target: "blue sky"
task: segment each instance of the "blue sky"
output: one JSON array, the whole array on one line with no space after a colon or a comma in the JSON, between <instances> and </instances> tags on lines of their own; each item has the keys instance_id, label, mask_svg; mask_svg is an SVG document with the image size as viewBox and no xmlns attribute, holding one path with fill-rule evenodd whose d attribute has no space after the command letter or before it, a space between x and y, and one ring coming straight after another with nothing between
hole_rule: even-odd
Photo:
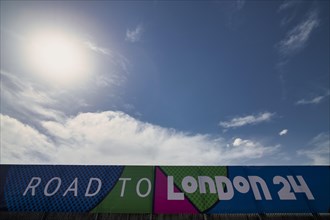
<instances>
[{"instance_id":1,"label":"blue sky","mask_svg":"<svg viewBox=\"0 0 330 220\"><path fill-rule=\"evenodd\" d=\"M329 164L329 92L329 1L227 1L182 1L178 2L146 1L128 2L106 1L1 1L1 163L82 164L103 164L250 165L300 165Z\"/></svg>"}]
</instances>

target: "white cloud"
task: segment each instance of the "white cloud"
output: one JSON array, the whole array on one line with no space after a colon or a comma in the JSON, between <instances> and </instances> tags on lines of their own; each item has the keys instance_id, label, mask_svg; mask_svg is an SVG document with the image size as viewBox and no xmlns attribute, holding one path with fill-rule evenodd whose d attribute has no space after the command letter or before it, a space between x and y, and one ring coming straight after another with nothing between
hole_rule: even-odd
<instances>
[{"instance_id":1,"label":"white cloud","mask_svg":"<svg viewBox=\"0 0 330 220\"><path fill-rule=\"evenodd\" d=\"M48 137L40 133L35 129L27 125L22 124L21 122L15 119L5 115L0 114L1 124L1 153L0 151L1 159L1 163L27 163L31 164L38 163L46 163L50 161L52 156L56 151L54 144L50 141Z\"/></svg>"},{"instance_id":2,"label":"white cloud","mask_svg":"<svg viewBox=\"0 0 330 220\"><path fill-rule=\"evenodd\" d=\"M293 54L299 51L303 48L304 48L313 30L318 27L319 23L319 15L318 10L314 9L314 10L310 11L304 20L297 25L291 30L287 33L285 38L281 41L279 42L277 46L279 51L281 55L286 56L292 55Z\"/></svg>"},{"instance_id":3,"label":"white cloud","mask_svg":"<svg viewBox=\"0 0 330 220\"><path fill-rule=\"evenodd\" d=\"M322 99L323 101L326 97L330 95L330 91L328 90L326 94L319 96L309 99L303 99L299 100L294 104L299 105L315 104L318 104L322 102Z\"/></svg>"},{"instance_id":4,"label":"white cloud","mask_svg":"<svg viewBox=\"0 0 330 220\"><path fill-rule=\"evenodd\" d=\"M82 113L74 117L68 118L62 123L54 121L42 121L43 130L47 130L44 134L37 130L7 116L2 116L2 123L1 128L6 132L2 134L1 144L2 148L2 163L26 163L37 162L63 164L151 164L202 165L207 164L211 165L228 164L253 164L277 153L278 147L266 147L256 141L237 139L234 145L226 146L229 144L222 138L213 138L207 135L197 134L189 134L139 121L122 112L107 111L96 113ZM18 137L17 133L23 134Z\"/></svg>"},{"instance_id":5,"label":"white cloud","mask_svg":"<svg viewBox=\"0 0 330 220\"><path fill-rule=\"evenodd\" d=\"M43 85L34 78L24 74L17 73L13 73L0 69L1 79L0 93L1 105L1 111L2 113L13 117L26 123L32 124L37 126L41 120L48 120L61 121L66 118L65 114L68 113L73 114L77 111L81 111L81 107L85 108L90 106L89 103L94 101L84 97L85 93L79 93L85 88L69 89L58 88L57 86ZM95 73L89 81L89 93L96 93L100 94L101 87L110 87L114 90L115 86L120 87L126 80L126 75L122 72L127 71L115 63L120 60L115 59L111 71L114 72L99 73ZM126 68L126 63L124 60L123 64ZM114 97L116 92L112 92Z\"/></svg>"},{"instance_id":6,"label":"white cloud","mask_svg":"<svg viewBox=\"0 0 330 220\"><path fill-rule=\"evenodd\" d=\"M316 97L310 100L302 99L296 102L297 105L314 104L318 104L322 101L324 97L323 96L319 96L317 97Z\"/></svg>"},{"instance_id":7,"label":"white cloud","mask_svg":"<svg viewBox=\"0 0 330 220\"><path fill-rule=\"evenodd\" d=\"M280 147L279 145L270 147L266 147L261 144L261 143L250 140L245 140L240 138L236 138L230 147L230 157L235 158L242 160L246 160L246 158L260 158L266 155L270 155L277 151ZM244 155L244 157L241 156Z\"/></svg>"},{"instance_id":8,"label":"white cloud","mask_svg":"<svg viewBox=\"0 0 330 220\"><path fill-rule=\"evenodd\" d=\"M330 163L330 141L329 132L323 132L325 133L321 133L312 139L309 144L309 149L299 150L297 152L298 155L307 157L311 162L314 165L329 165Z\"/></svg>"},{"instance_id":9,"label":"white cloud","mask_svg":"<svg viewBox=\"0 0 330 220\"><path fill-rule=\"evenodd\" d=\"M244 140L240 138L236 138L233 143L233 146L238 147L236 146L241 146L252 147L256 145L251 141L249 140Z\"/></svg>"},{"instance_id":10,"label":"white cloud","mask_svg":"<svg viewBox=\"0 0 330 220\"><path fill-rule=\"evenodd\" d=\"M134 43L140 41L141 38L143 33L144 33L144 28L142 24L138 24L136 28L131 30L132 29L127 29L126 33L126 37L125 39L130 42Z\"/></svg>"},{"instance_id":11,"label":"white cloud","mask_svg":"<svg viewBox=\"0 0 330 220\"><path fill-rule=\"evenodd\" d=\"M278 133L280 134L278 135L282 136L286 135L288 133L288 129L284 129Z\"/></svg>"},{"instance_id":12,"label":"white cloud","mask_svg":"<svg viewBox=\"0 0 330 220\"><path fill-rule=\"evenodd\" d=\"M230 128L241 127L247 125L253 125L258 124L264 122L270 121L275 115L275 113L265 112L264 113L260 113L256 115L250 115L242 117L236 117L230 120L231 121L220 122L219 125L224 128Z\"/></svg>"}]
</instances>

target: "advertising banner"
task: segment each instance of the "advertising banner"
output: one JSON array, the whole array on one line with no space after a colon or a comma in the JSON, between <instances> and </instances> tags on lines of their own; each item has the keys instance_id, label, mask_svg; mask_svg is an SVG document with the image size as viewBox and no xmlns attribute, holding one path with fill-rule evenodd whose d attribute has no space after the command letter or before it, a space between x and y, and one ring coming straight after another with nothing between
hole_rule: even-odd
<instances>
[{"instance_id":1,"label":"advertising banner","mask_svg":"<svg viewBox=\"0 0 330 220\"><path fill-rule=\"evenodd\" d=\"M93 166L59 165L0 165L0 211L17 212L80 212L103 213L138 213L169 214L187 213L191 214L254 213L330 213L330 166L324 166Z\"/></svg>"}]
</instances>

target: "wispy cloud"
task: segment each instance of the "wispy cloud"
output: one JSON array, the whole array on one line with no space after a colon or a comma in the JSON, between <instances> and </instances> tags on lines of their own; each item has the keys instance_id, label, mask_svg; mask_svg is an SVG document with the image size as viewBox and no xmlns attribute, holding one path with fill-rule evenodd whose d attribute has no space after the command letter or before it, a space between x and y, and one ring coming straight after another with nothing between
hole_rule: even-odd
<instances>
[{"instance_id":1,"label":"wispy cloud","mask_svg":"<svg viewBox=\"0 0 330 220\"><path fill-rule=\"evenodd\" d=\"M115 64L117 66L122 68L120 69L126 73L128 73L129 69L129 62L127 58L117 52L106 47L97 45L95 42L89 41L85 41L84 43L87 48L95 52L96 53L107 56L110 59L111 63ZM113 76L114 77L116 77L121 78L118 76L112 75L112 79L108 79L110 78L104 75L102 75L97 79L96 83L100 82L100 79L105 79L105 81L101 83L101 87L103 85L108 85L113 84L109 82L114 82ZM118 84L117 80L114 84Z\"/></svg>"},{"instance_id":2,"label":"wispy cloud","mask_svg":"<svg viewBox=\"0 0 330 220\"><path fill-rule=\"evenodd\" d=\"M220 9L223 11L224 19L226 27L227 27L234 30L238 28L243 22L242 14L240 12L244 9L246 2L245 0L234 0L232 1L217 1L216 3L220 5Z\"/></svg>"},{"instance_id":3,"label":"wispy cloud","mask_svg":"<svg viewBox=\"0 0 330 220\"><path fill-rule=\"evenodd\" d=\"M134 29L127 29L126 33L126 37L125 40L133 43L140 41L143 34L145 30L143 25L142 24L138 24Z\"/></svg>"},{"instance_id":4,"label":"wispy cloud","mask_svg":"<svg viewBox=\"0 0 330 220\"><path fill-rule=\"evenodd\" d=\"M232 119L229 121L223 121L219 123L220 126L224 128L233 128L240 127L248 125L253 125L258 124L264 122L270 121L275 115L275 113L265 112L264 113L260 113L256 115L250 115L242 117L236 117Z\"/></svg>"},{"instance_id":5,"label":"wispy cloud","mask_svg":"<svg viewBox=\"0 0 330 220\"><path fill-rule=\"evenodd\" d=\"M279 73L279 79L281 84L282 90L282 98L285 99L287 92L285 86L286 82L285 73L285 67L289 62L292 57L296 54L302 51L303 48L305 48L313 32L319 25L320 21L318 7L314 6L305 14L300 19L300 21L290 28L286 33L282 40L275 44L275 49L277 50L279 57L276 67ZM289 27L286 25L293 23L293 20L296 16L298 14L296 5L298 5L299 1L286 1L279 7L278 12L285 11L290 8L295 8L290 14L285 13L284 17L281 20L281 26Z\"/></svg>"},{"instance_id":6,"label":"wispy cloud","mask_svg":"<svg viewBox=\"0 0 330 220\"><path fill-rule=\"evenodd\" d=\"M303 20L286 34L285 38L278 43L277 46L279 53L284 57L286 57L294 54L298 52L303 48L305 47L314 29L316 29L319 25L319 13L317 9L312 9L307 15L304 20Z\"/></svg>"},{"instance_id":7,"label":"wispy cloud","mask_svg":"<svg viewBox=\"0 0 330 220\"><path fill-rule=\"evenodd\" d=\"M297 7L301 2L302 1L290 0L286 0L288 1L284 1L279 7L277 12L279 13L283 13L285 14L281 20L280 26L283 27L287 25L292 22L297 15L298 14L297 12L299 7ZM284 13L290 9L291 9L290 12L291 13Z\"/></svg>"},{"instance_id":8,"label":"wispy cloud","mask_svg":"<svg viewBox=\"0 0 330 220\"><path fill-rule=\"evenodd\" d=\"M327 91L327 93L323 95L319 96L309 99L303 99L299 100L294 104L298 105L302 105L315 104L320 104L326 97L330 95L330 91Z\"/></svg>"},{"instance_id":9,"label":"wispy cloud","mask_svg":"<svg viewBox=\"0 0 330 220\"><path fill-rule=\"evenodd\" d=\"M106 55L110 55L110 50L107 48L98 46L94 43L90 41L85 41L84 43L87 47L88 48L91 50L96 52L100 54Z\"/></svg>"},{"instance_id":10,"label":"wispy cloud","mask_svg":"<svg viewBox=\"0 0 330 220\"><path fill-rule=\"evenodd\" d=\"M237 0L235 1L236 7L237 10L242 10L245 4L245 0Z\"/></svg>"},{"instance_id":11,"label":"wispy cloud","mask_svg":"<svg viewBox=\"0 0 330 220\"><path fill-rule=\"evenodd\" d=\"M319 104L324 98L324 96L319 96L317 97L316 97L312 99L308 100L304 99L302 99L296 102L297 105L301 105L312 104Z\"/></svg>"},{"instance_id":12,"label":"wispy cloud","mask_svg":"<svg viewBox=\"0 0 330 220\"><path fill-rule=\"evenodd\" d=\"M284 1L283 2L280 6L279 5L278 12L281 12L290 8L291 8L300 3L300 1L294 0L286 0Z\"/></svg>"},{"instance_id":13,"label":"wispy cloud","mask_svg":"<svg viewBox=\"0 0 330 220\"><path fill-rule=\"evenodd\" d=\"M329 165L330 163L330 141L329 132L323 132L325 133L321 133L312 139L309 144L309 148L308 149L298 150L297 153L298 155L307 157L311 162L314 165ZM310 161L306 163L310 164Z\"/></svg>"},{"instance_id":14,"label":"wispy cloud","mask_svg":"<svg viewBox=\"0 0 330 220\"><path fill-rule=\"evenodd\" d=\"M20 116L27 118L34 118L30 116L39 116L36 118L60 120L64 117L62 112L52 108L51 106L56 105L57 101L52 97L50 88L47 93L41 89L37 89L37 86L27 80L21 79L14 75L4 70L0 70L1 78L1 103L5 105L1 109Z\"/></svg>"},{"instance_id":15,"label":"wispy cloud","mask_svg":"<svg viewBox=\"0 0 330 220\"><path fill-rule=\"evenodd\" d=\"M288 133L288 129L284 129L278 133L280 134L278 135L282 136L286 135Z\"/></svg>"},{"instance_id":16,"label":"wispy cloud","mask_svg":"<svg viewBox=\"0 0 330 220\"><path fill-rule=\"evenodd\" d=\"M75 116L66 118L64 122L48 121L42 121L43 129L38 130L6 115L1 115L1 125L4 131L1 140L2 152L1 163L46 163L69 164L161 164L168 165L172 164L183 165L195 164L193 165L244 164L269 163L269 160L264 160L266 156L271 158L279 151L278 146L265 146L257 141L236 139L233 144L222 138L213 138L208 135L196 134L190 134L140 121L122 112L107 111L95 113L82 113ZM17 132L22 134L17 138Z\"/></svg>"}]
</instances>

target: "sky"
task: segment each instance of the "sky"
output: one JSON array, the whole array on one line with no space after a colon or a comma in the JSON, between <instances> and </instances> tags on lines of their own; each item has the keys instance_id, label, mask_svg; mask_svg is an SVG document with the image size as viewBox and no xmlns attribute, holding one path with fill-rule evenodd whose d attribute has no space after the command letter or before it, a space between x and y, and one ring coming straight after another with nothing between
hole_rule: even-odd
<instances>
[{"instance_id":1,"label":"sky","mask_svg":"<svg viewBox=\"0 0 330 220\"><path fill-rule=\"evenodd\" d=\"M330 75L329 66L329 1L261 1L233 0L229 1L11 1L1 1L1 135L0 164L63 164L178 165L330 165L329 118Z\"/></svg>"}]
</instances>

